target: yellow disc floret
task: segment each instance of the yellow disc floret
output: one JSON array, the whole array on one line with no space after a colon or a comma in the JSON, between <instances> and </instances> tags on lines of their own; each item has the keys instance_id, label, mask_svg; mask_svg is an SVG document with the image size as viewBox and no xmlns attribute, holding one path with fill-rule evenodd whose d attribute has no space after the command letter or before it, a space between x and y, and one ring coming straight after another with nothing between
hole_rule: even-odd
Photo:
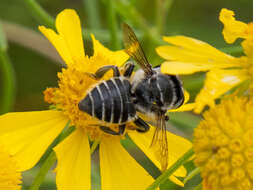
<instances>
[{"instance_id":1,"label":"yellow disc floret","mask_svg":"<svg viewBox=\"0 0 253 190\"><path fill-rule=\"evenodd\" d=\"M18 169L17 163L16 162L14 158L4 149L3 150L3 146L0 145L0 189L3 190L17 190L21 189L21 185L20 187L21 181L21 173L17 171Z\"/></svg>"},{"instance_id":2,"label":"yellow disc floret","mask_svg":"<svg viewBox=\"0 0 253 190\"><path fill-rule=\"evenodd\" d=\"M194 131L194 138L193 142L196 155L195 163L201 170L201 174L204 180L203 185L205 189L212 190L225 190L229 189L234 190L249 190L253 189L253 113L253 100L245 97L232 97L234 98L225 99L218 105L204 113L204 119Z\"/></svg>"}]
</instances>

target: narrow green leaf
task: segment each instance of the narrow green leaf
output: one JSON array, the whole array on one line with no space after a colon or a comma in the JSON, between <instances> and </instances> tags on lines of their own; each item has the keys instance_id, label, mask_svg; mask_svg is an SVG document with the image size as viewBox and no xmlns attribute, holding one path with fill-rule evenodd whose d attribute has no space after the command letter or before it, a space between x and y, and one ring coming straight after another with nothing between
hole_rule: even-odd
<instances>
[{"instance_id":1,"label":"narrow green leaf","mask_svg":"<svg viewBox=\"0 0 253 190\"><path fill-rule=\"evenodd\" d=\"M114 2L116 1L111 0L108 0L104 1L107 11L107 23L109 27L110 31L111 41L110 39L111 44L111 48L114 50L120 49L120 47L119 38L117 33L118 29L117 22L116 13L114 9Z\"/></svg>"},{"instance_id":2,"label":"narrow green leaf","mask_svg":"<svg viewBox=\"0 0 253 190\"><path fill-rule=\"evenodd\" d=\"M34 0L23 0L23 4L24 2L25 4L31 13L37 20L39 23L51 28L55 28L54 20L40 5Z\"/></svg>"},{"instance_id":3,"label":"narrow green leaf","mask_svg":"<svg viewBox=\"0 0 253 190\"><path fill-rule=\"evenodd\" d=\"M7 53L7 49L8 47L4 32L2 29L2 26L0 22L0 80L1 84L0 99L0 114L2 114L7 112L11 110L14 104L15 100L16 87L15 82L15 77L14 70L9 57Z\"/></svg>"},{"instance_id":4,"label":"narrow green leaf","mask_svg":"<svg viewBox=\"0 0 253 190\"><path fill-rule=\"evenodd\" d=\"M158 32L160 35L164 33L164 27L166 23L167 14L173 2L173 0L156 0L156 24Z\"/></svg>"},{"instance_id":5,"label":"narrow green leaf","mask_svg":"<svg viewBox=\"0 0 253 190\"><path fill-rule=\"evenodd\" d=\"M194 155L193 149L191 149L187 152L179 159L167 170L155 180L155 182L148 187L147 190L155 190L158 186L159 188L159 185L165 182L177 169L185 163L188 159L192 157L193 153Z\"/></svg>"},{"instance_id":6,"label":"narrow green leaf","mask_svg":"<svg viewBox=\"0 0 253 190\"><path fill-rule=\"evenodd\" d=\"M186 183L195 176L199 174L200 174L200 170L197 166L195 169L188 173L188 174L184 179L183 183L185 184Z\"/></svg>"},{"instance_id":7,"label":"narrow green leaf","mask_svg":"<svg viewBox=\"0 0 253 190\"><path fill-rule=\"evenodd\" d=\"M3 51L7 51L8 46L5 34L3 30L2 24L0 22L0 49Z\"/></svg>"},{"instance_id":8,"label":"narrow green leaf","mask_svg":"<svg viewBox=\"0 0 253 190\"><path fill-rule=\"evenodd\" d=\"M35 178L32 184L29 189L30 190L38 190L45 177L49 170L56 161L56 155L54 151L51 151L50 153L42 165L39 171L39 172Z\"/></svg>"},{"instance_id":9,"label":"narrow green leaf","mask_svg":"<svg viewBox=\"0 0 253 190\"><path fill-rule=\"evenodd\" d=\"M90 154L92 154L96 149L100 142L101 141L94 141L92 145L90 150Z\"/></svg>"},{"instance_id":10,"label":"narrow green leaf","mask_svg":"<svg viewBox=\"0 0 253 190\"><path fill-rule=\"evenodd\" d=\"M115 8L120 15L126 20L130 20L133 24L137 25L149 38L151 40L156 44L162 44L163 42L161 37L155 28L150 27L148 23L136 8L131 3L127 1L117 0L118 1L114 1L114 4Z\"/></svg>"},{"instance_id":11,"label":"narrow green leaf","mask_svg":"<svg viewBox=\"0 0 253 190\"><path fill-rule=\"evenodd\" d=\"M101 25L99 12L98 7L99 9L98 4L98 0L82 0L84 9L87 15L88 15L87 19L88 19L89 26L93 29L97 29L101 28Z\"/></svg>"},{"instance_id":12,"label":"narrow green leaf","mask_svg":"<svg viewBox=\"0 0 253 190\"><path fill-rule=\"evenodd\" d=\"M195 190L202 190L202 183L201 183L197 185L194 189Z\"/></svg>"}]
</instances>

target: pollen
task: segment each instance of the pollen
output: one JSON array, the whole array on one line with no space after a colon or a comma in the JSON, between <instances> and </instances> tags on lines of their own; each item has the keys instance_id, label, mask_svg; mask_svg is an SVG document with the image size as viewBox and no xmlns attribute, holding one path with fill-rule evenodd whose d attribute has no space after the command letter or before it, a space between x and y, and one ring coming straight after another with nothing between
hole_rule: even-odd
<instances>
[{"instance_id":1,"label":"pollen","mask_svg":"<svg viewBox=\"0 0 253 190\"><path fill-rule=\"evenodd\" d=\"M252 122L253 114L253 100L246 97L232 97L230 98L226 98L218 105L212 108L204 113L204 119L195 130L193 142L194 150L196 155L195 160L195 164L200 168L202 177L204 181L204 186L211 190L225 190L229 189L234 190L241 190L253 189L253 126Z\"/></svg>"},{"instance_id":2,"label":"pollen","mask_svg":"<svg viewBox=\"0 0 253 190\"><path fill-rule=\"evenodd\" d=\"M0 145L0 185L0 189L3 190L20 190L21 188L20 183L21 185L21 174L22 173L18 172L18 167L16 162L14 158L4 149L3 150L3 146Z\"/></svg>"}]
</instances>

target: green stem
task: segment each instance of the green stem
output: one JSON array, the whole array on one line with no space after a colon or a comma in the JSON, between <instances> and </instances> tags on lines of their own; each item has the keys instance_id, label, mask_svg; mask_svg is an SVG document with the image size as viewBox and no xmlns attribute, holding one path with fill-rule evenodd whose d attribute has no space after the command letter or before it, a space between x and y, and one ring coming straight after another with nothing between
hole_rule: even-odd
<instances>
[{"instance_id":1,"label":"green stem","mask_svg":"<svg viewBox=\"0 0 253 190\"><path fill-rule=\"evenodd\" d=\"M159 34L163 34L164 30L164 28L168 11L171 6L173 2L173 0L156 0L156 23L157 29Z\"/></svg>"},{"instance_id":2,"label":"green stem","mask_svg":"<svg viewBox=\"0 0 253 190\"><path fill-rule=\"evenodd\" d=\"M23 0L23 1L26 5L27 7L35 18L37 19L37 21L46 26L54 29L55 28L55 24L54 20L40 5L34 0Z\"/></svg>"},{"instance_id":3,"label":"green stem","mask_svg":"<svg viewBox=\"0 0 253 190\"><path fill-rule=\"evenodd\" d=\"M188 159L192 157L193 153L194 155L193 149L191 149L187 152L179 159L167 170L155 180L155 182L148 187L147 190L155 190L158 186L166 181L177 169L185 163Z\"/></svg>"},{"instance_id":4,"label":"green stem","mask_svg":"<svg viewBox=\"0 0 253 190\"><path fill-rule=\"evenodd\" d=\"M84 10L86 11L86 15L88 15L87 20L88 18L89 24L89 26L93 29L97 29L101 28L100 15L99 17L98 4L97 6L98 1L96 0L83 0L83 2Z\"/></svg>"},{"instance_id":5,"label":"green stem","mask_svg":"<svg viewBox=\"0 0 253 190\"><path fill-rule=\"evenodd\" d=\"M202 183L201 183L197 185L194 189L195 190L202 190Z\"/></svg>"},{"instance_id":6,"label":"green stem","mask_svg":"<svg viewBox=\"0 0 253 190\"><path fill-rule=\"evenodd\" d=\"M38 190L45 177L48 172L48 171L56 161L56 155L54 151L51 151L49 155L46 159L41 167L39 172L35 178L32 184L29 189L30 190Z\"/></svg>"},{"instance_id":7,"label":"green stem","mask_svg":"<svg viewBox=\"0 0 253 190\"><path fill-rule=\"evenodd\" d=\"M119 39L117 33L117 23L116 14L114 8L113 2L115 1L111 0L106 0L105 3L105 4L107 8L107 24L108 24L110 29L111 45L112 49L115 50L119 49L120 47Z\"/></svg>"},{"instance_id":8,"label":"green stem","mask_svg":"<svg viewBox=\"0 0 253 190\"><path fill-rule=\"evenodd\" d=\"M114 1L115 9L116 7L117 12L127 20L130 20L136 25L145 33L147 34L147 35L154 43L159 44L163 43L161 38L158 32L154 28L150 27L146 20L145 20L139 12L140 11L137 11L135 7L133 7L131 3L127 3L127 1L117 0L118 1Z\"/></svg>"},{"instance_id":9,"label":"green stem","mask_svg":"<svg viewBox=\"0 0 253 190\"><path fill-rule=\"evenodd\" d=\"M92 145L90 150L90 154L92 154L95 150L99 144L101 142L97 141L94 141Z\"/></svg>"},{"instance_id":10,"label":"green stem","mask_svg":"<svg viewBox=\"0 0 253 190\"><path fill-rule=\"evenodd\" d=\"M6 113L6 112L10 111L13 106L15 99L15 93L16 89L15 84L15 77L14 70L12 66L11 62L7 53L8 46L2 27L1 22L0 25L0 81L2 81L0 95L0 114Z\"/></svg>"},{"instance_id":11,"label":"green stem","mask_svg":"<svg viewBox=\"0 0 253 190\"><path fill-rule=\"evenodd\" d=\"M44 179L49 170L55 162L57 158L55 152L53 151L53 147L49 149L49 154L43 163L38 173L29 189L30 190L38 190ZM57 142L59 142L55 144L55 146L61 142L75 130L75 128L73 127L68 127L69 125L69 121L66 126L67 128L56 138L58 139Z\"/></svg>"},{"instance_id":12,"label":"green stem","mask_svg":"<svg viewBox=\"0 0 253 190\"><path fill-rule=\"evenodd\" d=\"M199 174L200 174L200 170L198 167L196 168L189 173L184 179L183 183L185 184L191 179L195 176Z\"/></svg>"}]
</instances>

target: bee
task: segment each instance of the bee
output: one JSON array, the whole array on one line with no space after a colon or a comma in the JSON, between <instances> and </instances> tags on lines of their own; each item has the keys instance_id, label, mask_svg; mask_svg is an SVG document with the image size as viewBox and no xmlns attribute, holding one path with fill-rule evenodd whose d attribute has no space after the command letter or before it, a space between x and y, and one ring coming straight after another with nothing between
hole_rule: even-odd
<instances>
[{"instance_id":1,"label":"bee","mask_svg":"<svg viewBox=\"0 0 253 190\"><path fill-rule=\"evenodd\" d=\"M165 74L161 73L160 68L152 68L151 64L149 63L137 38L130 26L124 23L122 26L123 30L123 39L126 53L141 67L133 75L133 71L135 66L134 62L127 62L123 73L121 75L118 67L111 65L105 66L97 70L95 74L88 74L93 78L98 79L102 78L106 72L112 69L113 71L113 77L108 80L101 81L94 87L88 91L86 96L78 103L79 109L100 120L104 125L99 126L101 130L112 135L120 135L124 133L126 124L130 122L135 123L137 132L148 132L150 125L139 116L144 115L156 121L155 126L156 127L151 144L151 146L158 147L158 151L161 165L163 170L167 168L168 154L168 148L166 130L166 122L168 119L166 112L170 109L178 108L184 101L184 97L182 83L177 76ZM109 124L115 124L119 125L119 131L116 132L108 127Z\"/></svg>"}]
</instances>

